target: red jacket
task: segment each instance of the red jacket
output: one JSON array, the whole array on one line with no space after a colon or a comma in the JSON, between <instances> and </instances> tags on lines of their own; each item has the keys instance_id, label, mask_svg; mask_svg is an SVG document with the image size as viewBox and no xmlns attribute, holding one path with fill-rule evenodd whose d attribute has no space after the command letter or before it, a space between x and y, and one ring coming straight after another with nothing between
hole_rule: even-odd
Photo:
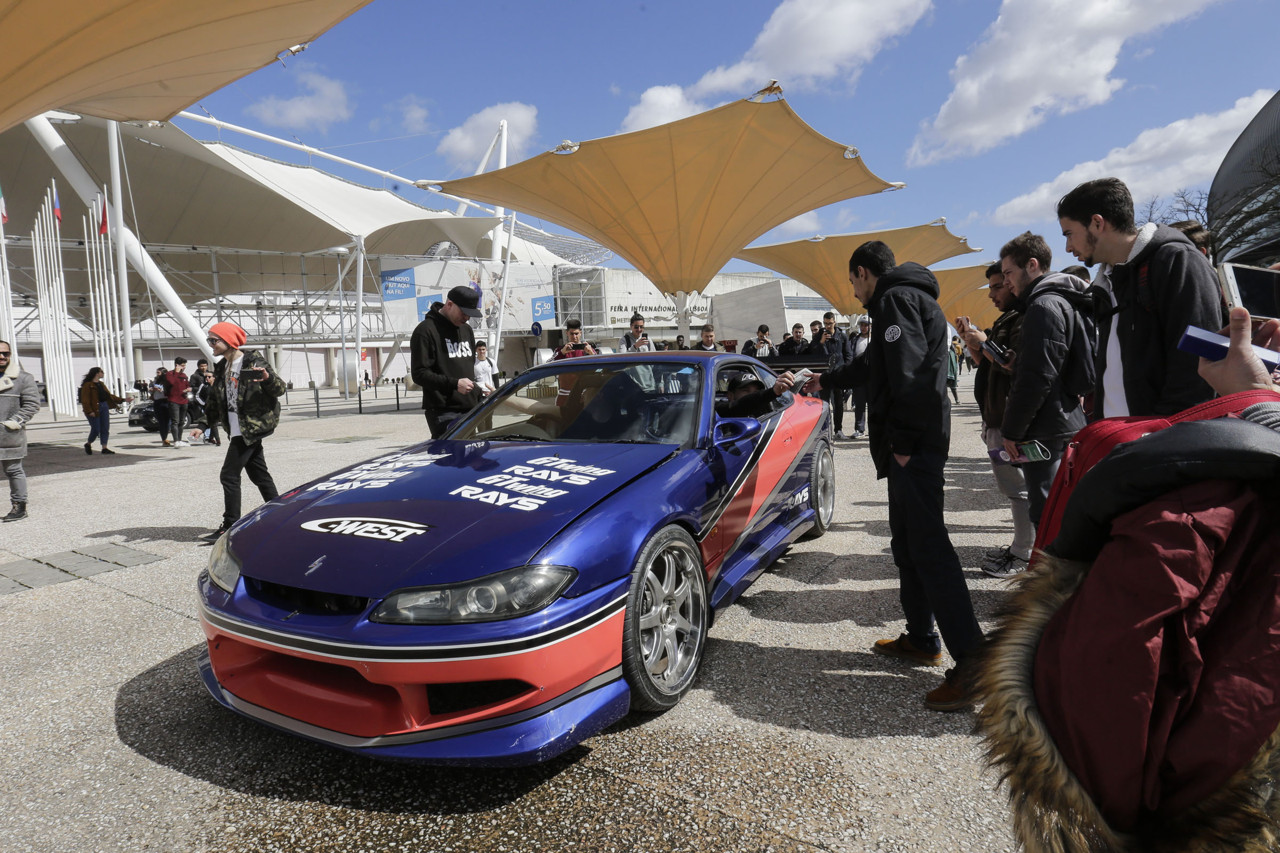
<instances>
[{"instance_id":1,"label":"red jacket","mask_svg":"<svg viewBox=\"0 0 1280 853\"><path fill-rule=\"evenodd\" d=\"M187 394L190 384L186 374L175 369L166 372L165 377L168 384L167 399L171 403L183 404L188 403Z\"/></svg>"}]
</instances>

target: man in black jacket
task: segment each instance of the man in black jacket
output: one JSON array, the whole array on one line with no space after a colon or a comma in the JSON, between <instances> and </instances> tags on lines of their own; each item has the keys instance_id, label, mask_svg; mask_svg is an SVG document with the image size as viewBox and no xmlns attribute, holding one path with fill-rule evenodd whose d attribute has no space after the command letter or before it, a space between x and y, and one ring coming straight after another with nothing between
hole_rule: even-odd
<instances>
[{"instance_id":1,"label":"man in black jacket","mask_svg":"<svg viewBox=\"0 0 1280 853\"><path fill-rule=\"evenodd\" d=\"M978 363L974 384L974 392L982 420L982 437L989 452L1003 449L1002 425L1012 379L1012 362L998 360L982 347L988 340L1001 350L1016 353L1020 348L1022 316L1016 308L1017 299L1006 282L1000 263L996 262L987 267L988 297L1001 314L987 331L974 328L967 317L956 318L957 329L962 332L970 357ZM991 463L998 490L1010 500L1014 533L1012 543L988 551L981 570L988 575L1003 579L1013 577L1028 567L1036 531L1030 519L1026 480L1020 468L993 458Z\"/></svg>"},{"instance_id":2,"label":"man in black jacket","mask_svg":"<svg viewBox=\"0 0 1280 853\"><path fill-rule=\"evenodd\" d=\"M1211 388L1197 373L1198 357L1176 347L1188 324L1215 332L1224 325L1223 305L1213 267L1186 236L1171 227L1149 223L1138 229L1135 224L1132 198L1126 186L1114 177L1082 183L1061 199L1056 210L1068 250L1087 266L1102 264L1093 281L1111 306L1098 312L1097 383L1092 417L1168 415L1212 398Z\"/></svg>"},{"instance_id":3,"label":"man in black jacket","mask_svg":"<svg viewBox=\"0 0 1280 853\"><path fill-rule=\"evenodd\" d=\"M906 619L906 632L896 639L877 640L873 652L929 665L940 665L942 640L958 666L948 670L943 684L925 696L926 705L936 711L956 711L972 707L968 684L972 658L983 638L974 613L960 562L949 539L943 512L943 472L949 449L950 408L946 392L947 356L951 334L938 302L939 284L932 273L916 263L897 264L891 249L881 241L871 241L860 246L850 258L850 278L856 296L870 313L874 330L867 348L868 413L870 448L879 479L887 477L892 553L900 575L900 598ZM847 382L857 368L852 362L820 376L820 384L827 389Z\"/></svg>"},{"instance_id":4,"label":"man in black jacket","mask_svg":"<svg viewBox=\"0 0 1280 853\"><path fill-rule=\"evenodd\" d=\"M423 409L432 439L439 437L452 422L475 406L480 400L480 394L474 383L474 336L467 319L483 316L478 308L479 295L472 287L458 286L451 289L444 305L435 304L425 318L414 330L411 340L411 377L423 390Z\"/></svg>"},{"instance_id":5,"label":"man in black jacket","mask_svg":"<svg viewBox=\"0 0 1280 853\"><path fill-rule=\"evenodd\" d=\"M1084 281L1066 274L1049 272L1052 254L1044 238L1028 231L1005 244L1000 253L1002 274L1016 297L1015 307L1022 316L1020 344L1013 363L1012 381L1001 426L1004 450L1012 460L1020 456L1019 444L1036 441L1047 451L1047 459L1025 462L1021 465L1027 486L1031 522L1038 527L1049 489L1069 440L1086 422L1079 395L1091 391L1094 351L1091 327L1085 320L1091 305Z\"/></svg>"},{"instance_id":6,"label":"man in black jacket","mask_svg":"<svg viewBox=\"0 0 1280 853\"><path fill-rule=\"evenodd\" d=\"M834 312L829 311L824 314L821 328L815 332L809 347L809 354L822 358L832 368L838 368L851 362L853 357L852 346L847 335L836 324ZM852 377L841 380L840 384L823 390L822 399L831 405L836 439L847 438L843 431L843 416L846 390L851 387Z\"/></svg>"}]
</instances>

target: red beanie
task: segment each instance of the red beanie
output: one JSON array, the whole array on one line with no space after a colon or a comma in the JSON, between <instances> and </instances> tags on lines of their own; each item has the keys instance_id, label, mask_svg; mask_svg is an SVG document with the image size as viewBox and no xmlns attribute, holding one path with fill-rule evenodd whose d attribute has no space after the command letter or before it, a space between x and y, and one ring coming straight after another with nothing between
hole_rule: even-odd
<instances>
[{"instance_id":1,"label":"red beanie","mask_svg":"<svg viewBox=\"0 0 1280 853\"><path fill-rule=\"evenodd\" d=\"M244 345L247 337L245 331L236 324L228 322L220 322L213 325L209 330L209 334L222 340L234 349L238 349Z\"/></svg>"}]
</instances>

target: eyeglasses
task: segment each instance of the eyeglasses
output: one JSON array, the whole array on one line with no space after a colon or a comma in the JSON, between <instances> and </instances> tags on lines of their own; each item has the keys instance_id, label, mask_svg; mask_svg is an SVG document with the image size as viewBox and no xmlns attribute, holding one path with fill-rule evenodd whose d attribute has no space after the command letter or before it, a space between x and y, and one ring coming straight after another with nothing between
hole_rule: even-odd
<instances>
[{"instance_id":1,"label":"eyeglasses","mask_svg":"<svg viewBox=\"0 0 1280 853\"><path fill-rule=\"evenodd\" d=\"M211 346L215 346L218 344L223 342L220 338L211 336L206 339L207 343Z\"/></svg>"},{"instance_id":2,"label":"eyeglasses","mask_svg":"<svg viewBox=\"0 0 1280 853\"><path fill-rule=\"evenodd\" d=\"M6 357L10 357L11 351L7 350L2 350L4 351L0 351L0 356Z\"/></svg>"}]
</instances>

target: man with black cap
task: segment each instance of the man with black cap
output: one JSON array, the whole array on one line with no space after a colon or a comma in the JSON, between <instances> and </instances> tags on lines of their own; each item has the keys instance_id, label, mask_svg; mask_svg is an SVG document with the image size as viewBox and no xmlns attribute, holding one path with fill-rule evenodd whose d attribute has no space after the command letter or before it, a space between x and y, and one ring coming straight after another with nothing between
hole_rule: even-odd
<instances>
[{"instance_id":1,"label":"man with black cap","mask_svg":"<svg viewBox=\"0 0 1280 853\"><path fill-rule=\"evenodd\" d=\"M413 381L423 388L423 408L432 439L439 437L453 421L473 408L482 399L474 381L474 334L467 320L483 316L478 308L479 293L469 286L458 286L451 289L444 304L436 303L414 331L411 340L411 374Z\"/></svg>"}]
</instances>

